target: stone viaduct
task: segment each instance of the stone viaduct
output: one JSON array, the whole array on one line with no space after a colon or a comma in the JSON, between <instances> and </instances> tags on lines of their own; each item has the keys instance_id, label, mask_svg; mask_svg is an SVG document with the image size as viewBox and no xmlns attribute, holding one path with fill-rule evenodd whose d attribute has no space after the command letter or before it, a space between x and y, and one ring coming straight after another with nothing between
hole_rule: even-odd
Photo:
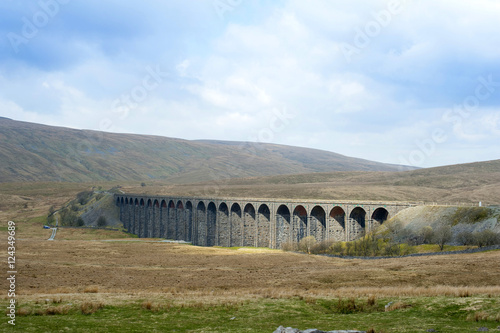
<instances>
[{"instance_id":1,"label":"stone viaduct","mask_svg":"<svg viewBox=\"0 0 500 333\"><path fill-rule=\"evenodd\" d=\"M280 248L285 242L297 242L308 236L313 236L318 240L351 241L372 230L400 211L415 205L399 203L297 200L246 199L226 198L210 199L206 198L121 194L115 196L116 205L120 208L120 219L127 231L144 238L162 238L187 241L199 246L242 246Z\"/></svg>"}]
</instances>

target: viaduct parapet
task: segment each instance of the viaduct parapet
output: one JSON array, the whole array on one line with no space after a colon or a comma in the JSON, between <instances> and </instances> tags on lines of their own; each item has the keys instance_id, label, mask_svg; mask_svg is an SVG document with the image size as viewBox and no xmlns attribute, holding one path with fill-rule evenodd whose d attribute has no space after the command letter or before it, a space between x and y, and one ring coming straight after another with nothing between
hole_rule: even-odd
<instances>
[{"instance_id":1,"label":"viaduct parapet","mask_svg":"<svg viewBox=\"0 0 500 333\"><path fill-rule=\"evenodd\" d=\"M155 196L128 194L115 195L116 204L120 209L120 218L126 230L143 238L162 238L187 241L199 246L241 246L279 248L286 242L297 242L308 236L314 236L317 241L329 240L342 241L351 241L372 230L400 211L416 204L402 203L297 200L247 199L226 198L210 199L206 198L167 196Z\"/></svg>"}]
</instances>

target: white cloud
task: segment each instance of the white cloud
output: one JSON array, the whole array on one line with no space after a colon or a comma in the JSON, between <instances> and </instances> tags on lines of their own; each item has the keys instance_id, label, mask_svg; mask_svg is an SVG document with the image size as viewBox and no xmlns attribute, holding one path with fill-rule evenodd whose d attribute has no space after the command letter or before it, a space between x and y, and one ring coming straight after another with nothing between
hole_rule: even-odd
<instances>
[{"instance_id":1,"label":"white cloud","mask_svg":"<svg viewBox=\"0 0 500 333\"><path fill-rule=\"evenodd\" d=\"M15 119L81 128L102 129L103 120L111 120L111 131L145 133L194 139L249 140L267 132L275 110L285 108L295 115L282 131L275 131L270 139L275 142L318 148L398 164L399 156L411 154L419 140L425 140L435 128L442 128L449 137L425 162L427 166L463 161L464 156L500 158L494 150L500 129L500 96L496 90L479 108L472 119L463 119L460 127L443 121L441 115L475 91L478 77L492 75L495 82L500 82L500 27L497 23L500 12L500 4L493 0L466 2L439 0L429 4L419 1L405 1L400 13L392 16L349 63L338 47L344 43L354 44L358 33L374 22L378 13L388 10L388 1L288 0L275 4L243 3L220 20L208 1L195 8L183 1L129 5L107 22L105 14L122 3L110 2L91 27L87 23L98 2L92 1L66 7L50 25L17 56L0 51L0 77L2 114ZM125 113L112 108L114 101L142 86L150 68L158 68L165 74L156 88L147 91L147 97ZM0 32L14 28L0 23ZM42 45L52 46L50 55ZM458 155L457 150L456 146L466 149Z\"/></svg>"}]
</instances>

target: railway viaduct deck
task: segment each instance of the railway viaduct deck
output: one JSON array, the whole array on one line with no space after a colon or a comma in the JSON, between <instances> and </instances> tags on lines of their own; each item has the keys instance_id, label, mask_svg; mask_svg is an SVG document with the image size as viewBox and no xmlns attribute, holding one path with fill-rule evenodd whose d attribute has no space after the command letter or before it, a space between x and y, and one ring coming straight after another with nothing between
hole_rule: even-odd
<instances>
[{"instance_id":1,"label":"railway viaduct deck","mask_svg":"<svg viewBox=\"0 0 500 333\"><path fill-rule=\"evenodd\" d=\"M279 248L286 242L297 242L308 236L314 236L316 240L351 241L372 230L400 211L417 204L390 202L355 202L351 201L264 199L240 198L205 198L170 196L156 196L133 194L116 194L115 201L120 210L120 218L127 230L144 238L163 238L186 241L201 246L245 246Z\"/></svg>"}]
</instances>

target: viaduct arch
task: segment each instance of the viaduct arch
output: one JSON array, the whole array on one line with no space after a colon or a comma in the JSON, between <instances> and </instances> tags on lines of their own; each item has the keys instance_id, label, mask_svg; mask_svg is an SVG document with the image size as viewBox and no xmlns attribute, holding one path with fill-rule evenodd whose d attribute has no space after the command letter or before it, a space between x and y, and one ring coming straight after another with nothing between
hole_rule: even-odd
<instances>
[{"instance_id":1,"label":"viaduct arch","mask_svg":"<svg viewBox=\"0 0 500 333\"><path fill-rule=\"evenodd\" d=\"M241 246L281 248L284 243L300 241L303 237L312 236L319 241L325 240L346 241L354 240L384 223L387 219L404 209L415 205L414 204L400 203L296 200L285 201L276 200L221 198L172 197L130 194L117 194L114 199L120 211L120 219L127 231L144 238L163 238L186 241L201 246Z\"/></svg>"}]
</instances>

